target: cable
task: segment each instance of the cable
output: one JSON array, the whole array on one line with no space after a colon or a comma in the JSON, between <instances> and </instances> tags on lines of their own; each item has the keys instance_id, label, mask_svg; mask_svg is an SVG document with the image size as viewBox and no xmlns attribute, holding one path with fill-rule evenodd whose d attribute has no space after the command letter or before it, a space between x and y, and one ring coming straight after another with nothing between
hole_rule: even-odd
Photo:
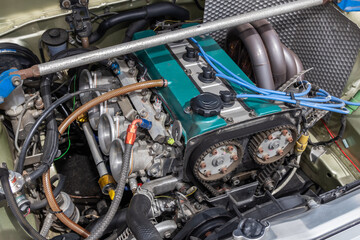
<instances>
[{"instance_id":1,"label":"cable","mask_svg":"<svg viewBox=\"0 0 360 240\"><path fill-rule=\"evenodd\" d=\"M322 141L314 143L309 140L309 145L314 146L327 146L333 143L341 138L342 138L343 135L345 131L346 125L346 116L348 115L342 115L341 118L341 126L340 128L337 136L327 141ZM324 123L325 123L324 120L320 120Z\"/></svg>"},{"instance_id":2,"label":"cable","mask_svg":"<svg viewBox=\"0 0 360 240\"><path fill-rule=\"evenodd\" d=\"M243 88L245 94L237 94L235 97L245 99L252 98L279 101L296 105L319 109L344 114L349 114L349 110L345 108L345 105L349 105L360 106L360 102L356 103L343 100L330 95L328 92L306 81L299 81L298 84L306 86L304 91L299 93L290 93L260 88L245 80L233 73L218 61L207 54L197 41L193 38L190 38L197 46L200 51L199 55L203 57L206 61L216 72L216 76L223 78ZM310 93L314 97L308 97Z\"/></svg>"},{"instance_id":3,"label":"cable","mask_svg":"<svg viewBox=\"0 0 360 240\"><path fill-rule=\"evenodd\" d=\"M67 127L81 115L93 107L103 102L115 97L139 90L156 87L167 87L167 81L162 79L163 80L154 80L136 83L113 90L97 97L86 103L77 109L62 122L58 129L59 133L63 134ZM69 219L60 209L53 194L50 181L50 172L48 169L47 172L43 174L43 185L45 194L51 208L58 218L62 222L71 229L79 234L83 237L89 237L89 233L84 229ZM95 230L95 233L88 239L98 239L103 233L115 214L121 200L127 175L128 169L128 164L125 160L122 170L121 178L118 182L118 185L115 191L115 196L106 215ZM126 146L135 144L136 133L137 123L144 127L147 123L143 121L145 120L135 119L128 129L126 139ZM124 160L127 155L130 160L132 147L130 149L126 148ZM36 130L39 125L36 121L33 127ZM42 121L43 115L37 121ZM76 96L73 94L68 94L68 96ZM58 102L57 100L54 105Z\"/></svg>"},{"instance_id":4,"label":"cable","mask_svg":"<svg viewBox=\"0 0 360 240\"><path fill-rule=\"evenodd\" d=\"M56 161L60 159L65 156L68 152L71 146L70 131L70 125L69 125L67 133L68 137L68 146L64 153L62 154L58 157L53 160ZM76 74L75 74L72 81L74 82L74 91L75 93L76 85ZM76 99L74 95L73 100L73 106L72 111L74 111L75 107L75 105Z\"/></svg>"},{"instance_id":5,"label":"cable","mask_svg":"<svg viewBox=\"0 0 360 240\"><path fill-rule=\"evenodd\" d=\"M346 154L337 142L336 140L335 143L344 156L345 156L356 169L360 174L360 170L347 154ZM324 121L322 121L323 124L330 135L332 139L333 138L334 140L334 136L331 131L328 127Z\"/></svg>"},{"instance_id":6,"label":"cable","mask_svg":"<svg viewBox=\"0 0 360 240\"><path fill-rule=\"evenodd\" d=\"M24 142L20 152L19 159L16 166L15 165L16 172L22 173L25 160L27 151L30 145L32 137L34 136L37 131L38 128L48 115L52 113L58 106L73 98L73 97L86 92L93 91L104 91L102 92L108 91L107 89L95 88L93 89L86 89L72 93L66 95L57 100L47 109L43 112L41 116L37 119L32 127L29 132Z\"/></svg>"},{"instance_id":7,"label":"cable","mask_svg":"<svg viewBox=\"0 0 360 240\"><path fill-rule=\"evenodd\" d=\"M198 0L194 0L194 1L196 5L198 9L199 7L199 11L200 10L204 11L204 7L202 6L201 5Z\"/></svg>"},{"instance_id":8,"label":"cable","mask_svg":"<svg viewBox=\"0 0 360 240\"><path fill-rule=\"evenodd\" d=\"M34 239L43 240L47 240L37 232L28 222L23 215L23 214L19 209L18 207L10 186L9 181L9 174L8 169L4 168L0 168L0 178L2 187L8 204L14 216L20 225L24 230L26 232Z\"/></svg>"}]
</instances>

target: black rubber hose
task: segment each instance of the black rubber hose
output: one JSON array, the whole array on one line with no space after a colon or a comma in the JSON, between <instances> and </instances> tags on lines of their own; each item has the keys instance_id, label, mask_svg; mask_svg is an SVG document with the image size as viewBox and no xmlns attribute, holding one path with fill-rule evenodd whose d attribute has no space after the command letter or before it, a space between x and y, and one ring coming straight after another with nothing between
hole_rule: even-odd
<instances>
[{"instance_id":1,"label":"black rubber hose","mask_svg":"<svg viewBox=\"0 0 360 240\"><path fill-rule=\"evenodd\" d=\"M46 119L47 123L46 128L46 134L44 146L44 151L42 157L41 156L42 167L37 169L29 175L29 178L33 180L42 175L42 173L46 172L53 162L53 161L56 156L58 149L58 135L57 124L55 116L52 111ZM52 105L51 94L51 80L50 76L45 76L41 82L40 91L46 110ZM24 167L24 163L19 161L15 168L15 171L22 173Z\"/></svg>"},{"instance_id":2,"label":"black rubber hose","mask_svg":"<svg viewBox=\"0 0 360 240\"><path fill-rule=\"evenodd\" d=\"M130 25L126 31L125 36L123 40L123 44L124 43L128 42L132 40L135 33L143 30L146 29L146 28L148 24L148 20L144 19L142 19L137 21L130 24Z\"/></svg>"},{"instance_id":3,"label":"black rubber hose","mask_svg":"<svg viewBox=\"0 0 360 240\"><path fill-rule=\"evenodd\" d=\"M132 153L132 149L133 145L129 144L125 144L125 150L123 158L124 160L123 165L121 169L120 175L120 179L116 179L118 183L118 184L115 190L115 196L107 212L102 220L98 222L97 223L94 228L94 231L90 233L92 234L86 239L89 240L95 240L101 238L103 234L110 224L116 213L119 207L122 198L127 177L128 177L129 165ZM146 238L149 239L153 239L151 238Z\"/></svg>"},{"instance_id":4,"label":"black rubber hose","mask_svg":"<svg viewBox=\"0 0 360 240\"><path fill-rule=\"evenodd\" d=\"M127 228L126 217L127 208L123 208L123 209L118 210L110 223L106 229L103 234L107 234L110 233L116 229L118 232L122 232ZM89 232L93 232L97 223L98 222L103 220L104 216L101 216L101 217L90 223L86 228Z\"/></svg>"},{"instance_id":5,"label":"black rubber hose","mask_svg":"<svg viewBox=\"0 0 360 240\"><path fill-rule=\"evenodd\" d=\"M150 221L148 217L149 212L151 208L151 203L150 199L146 196L142 194L136 194L131 200L126 216L126 220L127 224L131 231L134 235L137 240L146 240L150 239L155 240L161 240L162 238L159 233L155 227Z\"/></svg>"},{"instance_id":6,"label":"black rubber hose","mask_svg":"<svg viewBox=\"0 0 360 240\"><path fill-rule=\"evenodd\" d=\"M62 104L71 99L75 96L79 95L79 94L91 91L108 91L107 89L95 88L93 89L86 89L72 93L70 93L57 100L47 109L43 112L41 116L37 119L32 127L29 132L23 144L19 157L17 164L17 168L22 169L23 169L24 164L26 156L27 150L30 146L32 137L34 136L37 131L38 128L48 115L52 113L60 104Z\"/></svg>"},{"instance_id":7,"label":"black rubber hose","mask_svg":"<svg viewBox=\"0 0 360 240\"><path fill-rule=\"evenodd\" d=\"M8 204L14 216L17 220L21 227L34 239L46 240L46 238L45 238L38 233L28 222L23 215L23 214L19 209L18 207L10 186L9 181L9 174L8 169L4 168L0 168L0 178L2 187Z\"/></svg>"},{"instance_id":8,"label":"black rubber hose","mask_svg":"<svg viewBox=\"0 0 360 240\"><path fill-rule=\"evenodd\" d=\"M146 6L141 8L123 12L108 18L101 23L95 32L92 33L89 37L89 42L93 43L97 41L105 35L106 31L115 26L121 23L130 21L134 21L142 19L148 19L163 16L170 16L173 18L183 21L189 19L189 13L187 10L172 3L166 2L161 2Z\"/></svg>"},{"instance_id":9,"label":"black rubber hose","mask_svg":"<svg viewBox=\"0 0 360 240\"><path fill-rule=\"evenodd\" d=\"M55 175L51 178L51 182L52 184L57 181L58 181L58 183L53 192L56 198L61 191L65 184L65 179L67 178L63 175L59 174L56 175ZM44 199L31 203L30 208L33 211L41 209L47 206L47 200L45 197Z\"/></svg>"}]
</instances>

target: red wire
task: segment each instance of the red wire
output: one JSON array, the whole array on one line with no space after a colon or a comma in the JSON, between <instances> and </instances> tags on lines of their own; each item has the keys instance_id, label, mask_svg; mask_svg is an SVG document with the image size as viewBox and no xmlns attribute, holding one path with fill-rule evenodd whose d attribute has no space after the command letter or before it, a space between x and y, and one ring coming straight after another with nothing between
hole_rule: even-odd
<instances>
[{"instance_id":1,"label":"red wire","mask_svg":"<svg viewBox=\"0 0 360 240\"><path fill-rule=\"evenodd\" d=\"M336 144L345 157L346 157L357 170L360 174L360 170L356 165L350 158L343 150L337 142L336 140L335 142ZM334 138L334 137L331 131L328 127L324 121L325 120L321 120L327 130L333 140Z\"/></svg>"}]
</instances>

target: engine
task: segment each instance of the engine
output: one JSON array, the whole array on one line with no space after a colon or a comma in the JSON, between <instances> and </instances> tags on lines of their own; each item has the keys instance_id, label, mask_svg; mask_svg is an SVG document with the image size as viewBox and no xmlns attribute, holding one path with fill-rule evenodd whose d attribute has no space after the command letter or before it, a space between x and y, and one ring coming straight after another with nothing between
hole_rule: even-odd
<instances>
[{"instance_id":1,"label":"engine","mask_svg":"<svg viewBox=\"0 0 360 240\"><path fill-rule=\"evenodd\" d=\"M283 234L279 229L292 228L291 218L301 219L316 239L333 231L312 233L311 225L315 224L344 229L340 222L334 227L330 221L335 218L351 220L335 211L329 211L329 219L313 223L308 218L318 219L319 211L333 205L342 206L337 198L349 196L360 183L353 167L358 168L337 142L344 136L354 136L345 130L346 124L355 125L344 117L358 106L356 95L349 102L334 95L334 87L327 89L321 81L313 83L312 69L304 69L308 64L290 49L288 40L299 36L287 36L283 29L291 30L290 26L280 25L277 19L264 20L254 11L255 21L247 14L203 23L198 19L190 19L189 10L172 3L160 2L118 13L105 8L103 13L95 14L90 1L60 0L60 8L67 16L57 16L66 22L66 28L57 22L31 36L37 45L10 43L7 38L0 42L0 107L1 111L0 138L3 155L0 159L4 163L0 168L0 200L7 201L13 216L29 236L34 239L72 240L77 239L119 239L124 240L179 239L272 239L281 236L290 237L292 233ZM299 10L323 4L322 0L302 4L286 3L284 8L271 7L271 12L263 11L270 17L287 12L292 14L294 5ZM344 163L333 148L334 142L352 164ZM332 139L324 141L320 123L324 124ZM103 48L110 41L116 41L123 35L123 44ZM210 14L214 7L227 8L210 2L207 10ZM195 14L203 11L198 1L193 1L196 8ZM301 58L317 58L306 51ZM124 27L126 23L131 23L123 34L118 28ZM331 12L336 17L345 22L344 16ZM0 212L6 221L12 221L8 215ZM352 31L360 36L358 29L351 25ZM229 28L227 32L207 33ZM330 128L338 132L336 138ZM321 56L319 62L323 63L325 57Z\"/></svg>"}]
</instances>

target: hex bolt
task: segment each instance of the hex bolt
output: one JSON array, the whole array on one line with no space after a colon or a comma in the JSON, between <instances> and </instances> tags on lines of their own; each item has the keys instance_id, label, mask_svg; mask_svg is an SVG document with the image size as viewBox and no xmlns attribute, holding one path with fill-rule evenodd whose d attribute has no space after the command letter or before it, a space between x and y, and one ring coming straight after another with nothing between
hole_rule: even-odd
<instances>
[{"instance_id":1,"label":"hex bolt","mask_svg":"<svg viewBox=\"0 0 360 240\"><path fill-rule=\"evenodd\" d=\"M231 159L234 161L237 161L239 159L237 155L233 155L232 157L231 155Z\"/></svg>"},{"instance_id":2,"label":"hex bolt","mask_svg":"<svg viewBox=\"0 0 360 240\"><path fill-rule=\"evenodd\" d=\"M206 171L205 174L206 177L210 177L212 175L211 172L212 171Z\"/></svg>"},{"instance_id":3,"label":"hex bolt","mask_svg":"<svg viewBox=\"0 0 360 240\"><path fill-rule=\"evenodd\" d=\"M259 147L258 150L259 153L263 153L264 151L262 147Z\"/></svg>"},{"instance_id":4,"label":"hex bolt","mask_svg":"<svg viewBox=\"0 0 360 240\"><path fill-rule=\"evenodd\" d=\"M270 158L269 154L265 154L265 156L264 154L262 158L264 158L262 159L266 161L270 159Z\"/></svg>"},{"instance_id":5,"label":"hex bolt","mask_svg":"<svg viewBox=\"0 0 360 240\"><path fill-rule=\"evenodd\" d=\"M228 146L227 149L229 152L230 152L234 150L234 147L232 146Z\"/></svg>"},{"instance_id":6,"label":"hex bolt","mask_svg":"<svg viewBox=\"0 0 360 240\"><path fill-rule=\"evenodd\" d=\"M273 138L272 134L271 136L270 134L268 137L268 140L272 140Z\"/></svg>"},{"instance_id":7,"label":"hex bolt","mask_svg":"<svg viewBox=\"0 0 360 240\"><path fill-rule=\"evenodd\" d=\"M291 143L293 142L293 138L292 137L288 137L287 140L290 144Z\"/></svg>"},{"instance_id":8,"label":"hex bolt","mask_svg":"<svg viewBox=\"0 0 360 240\"><path fill-rule=\"evenodd\" d=\"M277 154L281 156L281 154L282 156L284 152L283 149L279 149L277 152Z\"/></svg>"},{"instance_id":9,"label":"hex bolt","mask_svg":"<svg viewBox=\"0 0 360 240\"><path fill-rule=\"evenodd\" d=\"M21 85L21 79L18 77L13 77L12 79L12 83L14 86L18 86Z\"/></svg>"},{"instance_id":10,"label":"hex bolt","mask_svg":"<svg viewBox=\"0 0 360 240\"><path fill-rule=\"evenodd\" d=\"M200 164L200 168L202 169L206 168L206 164L203 160Z\"/></svg>"},{"instance_id":11,"label":"hex bolt","mask_svg":"<svg viewBox=\"0 0 360 240\"><path fill-rule=\"evenodd\" d=\"M167 231L164 233L164 237L168 239L169 238L171 237L171 232Z\"/></svg>"},{"instance_id":12,"label":"hex bolt","mask_svg":"<svg viewBox=\"0 0 360 240\"><path fill-rule=\"evenodd\" d=\"M282 130L282 135L285 136L288 134L288 130Z\"/></svg>"},{"instance_id":13,"label":"hex bolt","mask_svg":"<svg viewBox=\"0 0 360 240\"><path fill-rule=\"evenodd\" d=\"M212 152L212 155L217 155L217 153L218 153L216 149L215 148Z\"/></svg>"}]
</instances>

